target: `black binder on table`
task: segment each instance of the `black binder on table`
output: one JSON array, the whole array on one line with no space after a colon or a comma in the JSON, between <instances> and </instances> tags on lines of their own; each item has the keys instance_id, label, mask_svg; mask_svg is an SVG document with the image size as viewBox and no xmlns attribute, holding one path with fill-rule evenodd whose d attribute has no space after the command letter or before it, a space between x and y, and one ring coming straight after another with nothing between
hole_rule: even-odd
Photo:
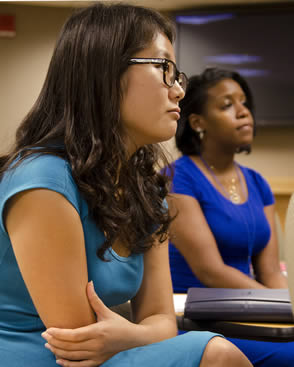
<instances>
[{"instance_id":1,"label":"black binder on table","mask_svg":"<svg viewBox=\"0 0 294 367\"><path fill-rule=\"evenodd\" d=\"M269 322L290 323L294 322L289 292L287 289L239 289L217 288L195 288L189 288L185 305L184 317L193 320L221 320L232 321Z\"/></svg>"}]
</instances>

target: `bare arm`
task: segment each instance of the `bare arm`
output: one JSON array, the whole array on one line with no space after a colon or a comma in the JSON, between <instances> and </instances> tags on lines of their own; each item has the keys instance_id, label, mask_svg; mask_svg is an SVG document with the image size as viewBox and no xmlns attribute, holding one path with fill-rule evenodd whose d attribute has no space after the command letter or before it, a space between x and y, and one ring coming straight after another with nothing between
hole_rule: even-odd
<instances>
[{"instance_id":1,"label":"bare arm","mask_svg":"<svg viewBox=\"0 0 294 367\"><path fill-rule=\"evenodd\" d=\"M184 257L189 265L193 272L202 283L209 287L230 288L265 288L262 284L249 277L238 270L224 263L220 254L214 237L209 227L197 200L190 196L178 194L172 194L168 199L169 207L172 214L178 213L171 225L171 233L172 241Z\"/></svg>"},{"instance_id":2,"label":"bare arm","mask_svg":"<svg viewBox=\"0 0 294 367\"><path fill-rule=\"evenodd\" d=\"M276 229L275 218L275 209L273 204L264 208L264 211L271 228L271 236L269 241L265 248L256 256L253 259L253 264L255 273L258 280L267 287L272 288L288 288L287 280L281 272L279 262L279 255L277 235Z\"/></svg>"},{"instance_id":3,"label":"bare arm","mask_svg":"<svg viewBox=\"0 0 294 367\"><path fill-rule=\"evenodd\" d=\"M9 201L6 210L5 223L21 273L36 308L42 320L47 327L53 326L57 327L70 328L80 327L95 322L95 317L87 299L86 290L88 279L83 230L79 215L75 209L61 194L45 189L33 189L18 194Z\"/></svg>"},{"instance_id":4,"label":"bare arm","mask_svg":"<svg viewBox=\"0 0 294 367\"><path fill-rule=\"evenodd\" d=\"M132 310L135 322L144 327L144 332L137 336L141 345L156 342L177 335L177 331L174 308L173 301L173 295L168 256L168 244L166 240L166 243L155 246L144 255L144 275L141 287L137 295L132 301Z\"/></svg>"}]
</instances>

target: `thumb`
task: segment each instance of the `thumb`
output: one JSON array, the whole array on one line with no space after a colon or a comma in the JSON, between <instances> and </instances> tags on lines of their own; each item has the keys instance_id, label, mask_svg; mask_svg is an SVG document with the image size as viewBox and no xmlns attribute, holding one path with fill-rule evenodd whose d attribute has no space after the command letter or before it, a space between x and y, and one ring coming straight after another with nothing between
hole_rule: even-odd
<instances>
[{"instance_id":1,"label":"thumb","mask_svg":"<svg viewBox=\"0 0 294 367\"><path fill-rule=\"evenodd\" d=\"M108 310L108 309L101 300L96 293L94 288L93 281L90 281L87 285L87 294L89 302L92 308L96 314L97 318L97 319L101 321L102 319L106 318Z\"/></svg>"}]
</instances>

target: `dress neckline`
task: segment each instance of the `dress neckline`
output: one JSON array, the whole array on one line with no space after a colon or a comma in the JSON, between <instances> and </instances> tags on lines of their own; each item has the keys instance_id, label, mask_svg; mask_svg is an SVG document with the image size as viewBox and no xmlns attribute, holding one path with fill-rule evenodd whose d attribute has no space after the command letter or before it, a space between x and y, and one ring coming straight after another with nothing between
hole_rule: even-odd
<instances>
[{"instance_id":1,"label":"dress neckline","mask_svg":"<svg viewBox=\"0 0 294 367\"><path fill-rule=\"evenodd\" d=\"M189 156L186 156L188 159L193 165L200 173L211 187L212 187L214 191L218 193L219 196L227 202L233 205L234 206L244 206L248 204L249 198L250 192L249 194L248 184L247 180L246 173L243 169L241 165L240 165L236 162L237 165L240 169L244 177L245 182L247 189L247 197L245 201L241 203L234 203L222 194L210 181L198 166L196 162Z\"/></svg>"},{"instance_id":2,"label":"dress neckline","mask_svg":"<svg viewBox=\"0 0 294 367\"><path fill-rule=\"evenodd\" d=\"M117 253L111 246L109 249L109 253L112 254L110 255L119 261L122 262L127 262L131 261L134 257L134 254L131 253L129 256L122 256Z\"/></svg>"}]
</instances>

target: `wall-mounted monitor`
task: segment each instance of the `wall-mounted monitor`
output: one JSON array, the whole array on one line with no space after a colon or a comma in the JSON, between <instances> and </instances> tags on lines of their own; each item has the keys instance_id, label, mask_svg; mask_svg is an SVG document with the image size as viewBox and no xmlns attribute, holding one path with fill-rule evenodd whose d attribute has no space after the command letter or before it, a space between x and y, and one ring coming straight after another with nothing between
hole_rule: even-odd
<instances>
[{"instance_id":1,"label":"wall-mounted monitor","mask_svg":"<svg viewBox=\"0 0 294 367\"><path fill-rule=\"evenodd\" d=\"M294 6L282 7L248 7L224 8L185 12L174 14L174 18L177 28L176 53L178 66L189 76L200 73L205 67L216 66L226 69L232 69L239 72L247 81L251 88L254 96L256 108L256 119L259 126L277 126L281 127L290 126L294 127Z\"/></svg>"}]
</instances>

